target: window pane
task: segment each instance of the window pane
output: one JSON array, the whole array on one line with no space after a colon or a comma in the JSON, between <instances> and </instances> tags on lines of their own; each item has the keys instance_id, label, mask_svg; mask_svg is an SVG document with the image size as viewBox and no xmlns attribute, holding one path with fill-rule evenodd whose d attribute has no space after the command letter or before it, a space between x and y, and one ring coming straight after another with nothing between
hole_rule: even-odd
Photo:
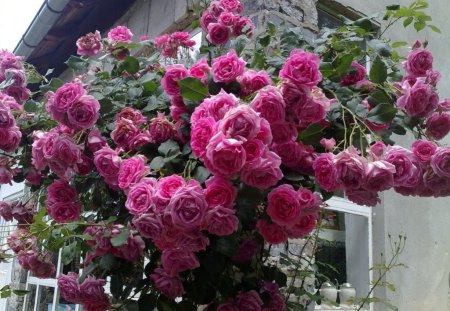
<instances>
[{"instance_id":1,"label":"window pane","mask_svg":"<svg viewBox=\"0 0 450 311\"><path fill-rule=\"evenodd\" d=\"M54 289L53 287L43 286L39 286L39 290L38 303L37 311L52 311L53 309L53 305Z\"/></svg>"},{"instance_id":2,"label":"window pane","mask_svg":"<svg viewBox=\"0 0 450 311\"><path fill-rule=\"evenodd\" d=\"M29 283L27 290L30 291L25 297L25 311L33 311L34 309L36 293L36 285L30 284Z\"/></svg>"}]
</instances>

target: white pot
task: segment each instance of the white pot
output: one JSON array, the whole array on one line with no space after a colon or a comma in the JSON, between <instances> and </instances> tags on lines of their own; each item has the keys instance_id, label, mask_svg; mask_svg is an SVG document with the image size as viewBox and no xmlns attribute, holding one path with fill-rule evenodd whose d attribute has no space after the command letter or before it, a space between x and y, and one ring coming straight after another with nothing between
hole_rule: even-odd
<instances>
[{"instance_id":1,"label":"white pot","mask_svg":"<svg viewBox=\"0 0 450 311\"><path fill-rule=\"evenodd\" d=\"M352 305L354 300L356 296L356 291L354 287L349 283L344 283L346 284L341 285L339 292L340 302L341 305Z\"/></svg>"},{"instance_id":2,"label":"white pot","mask_svg":"<svg viewBox=\"0 0 450 311\"><path fill-rule=\"evenodd\" d=\"M337 288L334 287L328 283L324 283L319 291L320 293L324 298L322 304L322 305L329 306L332 304L329 302L333 302L336 303L337 296L338 292Z\"/></svg>"}]
</instances>

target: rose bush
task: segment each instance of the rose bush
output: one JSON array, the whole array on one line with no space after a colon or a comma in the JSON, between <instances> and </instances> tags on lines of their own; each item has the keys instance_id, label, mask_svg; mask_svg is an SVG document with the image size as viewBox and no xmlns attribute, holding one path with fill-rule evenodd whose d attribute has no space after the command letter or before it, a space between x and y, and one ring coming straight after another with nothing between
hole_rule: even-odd
<instances>
[{"instance_id":1,"label":"rose bush","mask_svg":"<svg viewBox=\"0 0 450 311\"><path fill-rule=\"evenodd\" d=\"M244 9L238 0L211 1L201 15L200 23L210 44L202 48L202 58L191 66L186 66L183 51L191 49L194 43L186 32L176 32L134 44L132 31L123 26L116 26L102 39L98 31L86 35L76 42L80 57L72 56L66 64L77 73L71 81L42 78L39 92L29 99L22 58L5 51L0 52L0 147L0 184L26 181L32 194L24 202L0 203L0 215L7 221L16 220L19 226L8 238L8 244L23 267L38 277L51 277L56 271L50 257L62 247L62 262L84 268L82 275L72 272L58 275L58 287L63 298L91 310L192 310L278 310L300 308L287 298L297 289L287 285L285 272L265 261L270 254L269 246L308 236L319 222L322 208L333 192L341 191L356 204L374 206L380 201L378 193L392 189L405 196L450 196L450 148L435 143L450 131L449 99L440 100L436 88L440 75L433 68L431 53L419 42L415 43L404 64L406 75L402 76L398 64L400 58L387 39L377 38L371 23L353 22L336 31L326 30L313 45L303 39L299 29L291 28L278 31L269 22L267 32L250 41L255 27L248 17L239 14ZM394 145L392 134L405 135L408 130L418 137L410 149ZM153 45L159 53L152 55L134 54L134 49ZM105 277L110 277L111 297L104 292ZM399 6L390 6L386 16L396 16ZM362 60L371 58L372 66L368 74ZM370 48L362 50L358 42L367 41ZM88 59L103 52L105 57ZM170 59L166 67L161 57Z\"/></svg>"}]
</instances>

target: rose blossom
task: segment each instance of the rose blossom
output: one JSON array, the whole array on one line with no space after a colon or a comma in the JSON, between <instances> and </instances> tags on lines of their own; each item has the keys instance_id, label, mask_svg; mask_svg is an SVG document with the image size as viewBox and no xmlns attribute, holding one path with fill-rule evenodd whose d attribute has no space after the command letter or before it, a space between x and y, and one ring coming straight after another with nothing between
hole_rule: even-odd
<instances>
[{"instance_id":1,"label":"rose blossom","mask_svg":"<svg viewBox=\"0 0 450 311\"><path fill-rule=\"evenodd\" d=\"M80 55L93 56L98 54L102 48L101 38L100 33L97 29L94 34L91 32L81 37L76 41L77 50L77 54Z\"/></svg>"},{"instance_id":2,"label":"rose blossom","mask_svg":"<svg viewBox=\"0 0 450 311\"><path fill-rule=\"evenodd\" d=\"M208 82L207 81L207 78L210 71L210 68L205 58L203 58L195 64L189 68L189 75L200 80L204 83Z\"/></svg>"},{"instance_id":3,"label":"rose blossom","mask_svg":"<svg viewBox=\"0 0 450 311\"><path fill-rule=\"evenodd\" d=\"M139 260L143 254L145 246L145 243L141 237L138 235L129 234L128 238L126 243L118 247L113 248L112 251L113 255L124 259L130 262L135 262Z\"/></svg>"},{"instance_id":4,"label":"rose blossom","mask_svg":"<svg viewBox=\"0 0 450 311\"><path fill-rule=\"evenodd\" d=\"M199 261L195 253L187 250L181 249L172 249L168 250L163 250L161 257L161 264L166 273L171 276L177 276L178 274L187 270L192 270L199 267L200 265Z\"/></svg>"},{"instance_id":5,"label":"rose blossom","mask_svg":"<svg viewBox=\"0 0 450 311\"><path fill-rule=\"evenodd\" d=\"M365 67L360 64L357 62L353 61L351 64L350 72L346 74L341 82L341 85L346 86L348 86L356 83L363 80L365 77L367 73Z\"/></svg>"},{"instance_id":6,"label":"rose blossom","mask_svg":"<svg viewBox=\"0 0 450 311\"><path fill-rule=\"evenodd\" d=\"M205 181L206 188L204 191L206 201L209 207L222 206L228 208L232 208L237 195L237 190L234 186L230 180L223 178L219 176L213 176Z\"/></svg>"},{"instance_id":7,"label":"rose blossom","mask_svg":"<svg viewBox=\"0 0 450 311\"><path fill-rule=\"evenodd\" d=\"M209 23L207 30L207 38L212 44L217 45L222 45L228 42L230 38L230 31L229 27L226 26L221 23Z\"/></svg>"},{"instance_id":8,"label":"rose blossom","mask_svg":"<svg viewBox=\"0 0 450 311\"><path fill-rule=\"evenodd\" d=\"M262 141L258 139L252 139L254 140L249 140L244 143L244 147L246 154L246 162L249 163L260 158L262 156L263 156L264 152L266 149L266 147Z\"/></svg>"},{"instance_id":9,"label":"rose blossom","mask_svg":"<svg viewBox=\"0 0 450 311\"><path fill-rule=\"evenodd\" d=\"M57 202L52 204L48 204L46 209L51 218L55 220L57 224L58 223L65 223L75 221L79 219L81 212L81 205L77 203L59 203Z\"/></svg>"},{"instance_id":10,"label":"rose blossom","mask_svg":"<svg viewBox=\"0 0 450 311\"><path fill-rule=\"evenodd\" d=\"M80 294L80 290L78 280L78 274L77 274L73 272L69 272L67 275L61 274L58 276L57 281L58 288L60 292L60 295L66 300L70 302L78 302L79 300Z\"/></svg>"},{"instance_id":11,"label":"rose blossom","mask_svg":"<svg viewBox=\"0 0 450 311\"><path fill-rule=\"evenodd\" d=\"M119 172L122 162L122 160L118 154L118 152L111 149L108 145L99 150L94 153L94 164L97 170L102 177L105 178L105 182L112 186L114 188L118 188L118 178Z\"/></svg>"},{"instance_id":12,"label":"rose blossom","mask_svg":"<svg viewBox=\"0 0 450 311\"><path fill-rule=\"evenodd\" d=\"M265 220L261 219L256 222L256 227L258 231L267 243L272 244L279 244L284 243L288 240L288 236L284 229L280 226L274 223L270 223Z\"/></svg>"},{"instance_id":13,"label":"rose blossom","mask_svg":"<svg viewBox=\"0 0 450 311\"><path fill-rule=\"evenodd\" d=\"M232 12L239 10L241 4L239 0L220 0L221 5L223 5L223 6L227 11Z\"/></svg>"},{"instance_id":14,"label":"rose blossom","mask_svg":"<svg viewBox=\"0 0 450 311\"><path fill-rule=\"evenodd\" d=\"M443 112L445 113L434 113L427 119L426 124L426 134L432 138L436 140L439 140L445 137L450 131L450 114Z\"/></svg>"},{"instance_id":15,"label":"rose blossom","mask_svg":"<svg viewBox=\"0 0 450 311\"><path fill-rule=\"evenodd\" d=\"M261 118L255 110L248 106L241 105L228 111L225 115L223 119L219 124L218 130L222 132L227 138L233 138L239 140L250 140L256 137L259 132L261 128Z\"/></svg>"},{"instance_id":16,"label":"rose blossom","mask_svg":"<svg viewBox=\"0 0 450 311\"><path fill-rule=\"evenodd\" d=\"M285 118L285 104L283 98L281 94L277 88L273 86L267 86L258 92L253 100L250 105L255 111L260 113L260 116L264 118L271 123L284 120Z\"/></svg>"},{"instance_id":17,"label":"rose blossom","mask_svg":"<svg viewBox=\"0 0 450 311\"><path fill-rule=\"evenodd\" d=\"M408 115L414 117L426 117L434 110L438 107L439 98L435 90L430 85L425 83L422 79L417 79L417 81L411 86L407 81L402 84L403 94L402 96L398 98L396 105L400 108L405 108Z\"/></svg>"},{"instance_id":18,"label":"rose blossom","mask_svg":"<svg viewBox=\"0 0 450 311\"><path fill-rule=\"evenodd\" d=\"M239 308L235 305L232 303L224 303L226 304L221 304L217 307L217 311L239 311Z\"/></svg>"},{"instance_id":19,"label":"rose blossom","mask_svg":"<svg viewBox=\"0 0 450 311\"><path fill-rule=\"evenodd\" d=\"M262 71L257 72L253 70L247 70L240 76L237 79L241 87L241 95L246 96L250 95L268 85L272 84L272 80L266 71L262 70Z\"/></svg>"},{"instance_id":20,"label":"rose blossom","mask_svg":"<svg viewBox=\"0 0 450 311\"><path fill-rule=\"evenodd\" d=\"M105 137L103 137L99 129L95 128L93 128L89 133L87 139L87 146L89 150L93 153L94 153L103 147L107 146L107 141Z\"/></svg>"},{"instance_id":21,"label":"rose blossom","mask_svg":"<svg viewBox=\"0 0 450 311\"><path fill-rule=\"evenodd\" d=\"M294 225L290 227L286 230L289 237L292 238L302 238L309 234L309 233L313 231L316 225L318 217L317 213L312 213L314 214L309 214L300 216L296 221Z\"/></svg>"},{"instance_id":22,"label":"rose blossom","mask_svg":"<svg viewBox=\"0 0 450 311\"><path fill-rule=\"evenodd\" d=\"M0 149L6 152L11 152L15 151L18 147L19 146L22 135L21 131L20 131L19 127L15 126L13 126L7 129L1 128L0 129Z\"/></svg>"},{"instance_id":23,"label":"rose blossom","mask_svg":"<svg viewBox=\"0 0 450 311\"><path fill-rule=\"evenodd\" d=\"M385 161L389 162L395 166L394 181L394 186L405 186L409 182L414 179L418 172L418 168L415 164L412 152L402 147L398 146L390 146L386 152Z\"/></svg>"},{"instance_id":24,"label":"rose blossom","mask_svg":"<svg viewBox=\"0 0 450 311\"><path fill-rule=\"evenodd\" d=\"M267 213L273 221L281 226L289 226L293 225L296 220L299 216L301 211L300 206L297 195L297 192L293 189L292 185L284 184L272 190L268 195L268 200Z\"/></svg>"},{"instance_id":25,"label":"rose blossom","mask_svg":"<svg viewBox=\"0 0 450 311\"><path fill-rule=\"evenodd\" d=\"M322 80L322 76L319 70L320 59L318 55L306 52L300 49L294 49L290 54L279 74L280 77L291 81L297 85L301 85L314 86Z\"/></svg>"},{"instance_id":26,"label":"rose blossom","mask_svg":"<svg viewBox=\"0 0 450 311\"><path fill-rule=\"evenodd\" d=\"M181 80L189 76L189 73L186 68L182 65L170 65L165 67L166 72L161 80L161 86L167 94L171 96L175 96L180 94L180 89L177 82L179 80Z\"/></svg>"},{"instance_id":27,"label":"rose blossom","mask_svg":"<svg viewBox=\"0 0 450 311\"><path fill-rule=\"evenodd\" d=\"M286 104L286 110L292 113L297 110L305 104L309 99L311 95L311 88L307 86L303 85L297 85L289 81L282 81L280 87L280 91L283 97Z\"/></svg>"},{"instance_id":28,"label":"rose blossom","mask_svg":"<svg viewBox=\"0 0 450 311\"><path fill-rule=\"evenodd\" d=\"M143 116L140 110L135 109L131 107L127 107L123 109L120 112L115 115L115 121L118 122L122 119L124 119L132 121L135 125L143 124L147 123L147 118Z\"/></svg>"},{"instance_id":29,"label":"rose blossom","mask_svg":"<svg viewBox=\"0 0 450 311\"><path fill-rule=\"evenodd\" d=\"M131 214L136 215L140 215L147 212L154 207L154 200L155 188L157 181L153 178L145 178L131 187L127 195L127 199L124 206L128 209Z\"/></svg>"},{"instance_id":30,"label":"rose blossom","mask_svg":"<svg viewBox=\"0 0 450 311\"><path fill-rule=\"evenodd\" d=\"M223 236L230 235L238 229L239 219L234 215L235 213L234 209L229 208L219 205L207 210L205 218L206 228L209 233L219 236Z\"/></svg>"},{"instance_id":31,"label":"rose blossom","mask_svg":"<svg viewBox=\"0 0 450 311\"><path fill-rule=\"evenodd\" d=\"M134 123L130 120L123 118L115 122L115 127L111 133L111 137L116 145L123 148L127 150L132 148L133 142L139 134L139 130Z\"/></svg>"},{"instance_id":32,"label":"rose blossom","mask_svg":"<svg viewBox=\"0 0 450 311\"><path fill-rule=\"evenodd\" d=\"M195 110L191 117L191 124L195 125L197 121L203 118L212 117L215 121L219 121L224 118L226 113L233 108L238 107L240 103L238 98L235 95L227 93L222 89L218 94L205 99Z\"/></svg>"},{"instance_id":33,"label":"rose blossom","mask_svg":"<svg viewBox=\"0 0 450 311\"><path fill-rule=\"evenodd\" d=\"M233 27L235 23L239 20L240 16L239 14L235 14L230 12L224 12L222 13L221 13L218 19L218 22L223 25L229 27Z\"/></svg>"},{"instance_id":34,"label":"rose blossom","mask_svg":"<svg viewBox=\"0 0 450 311\"><path fill-rule=\"evenodd\" d=\"M266 150L263 156L251 162L246 164L243 168L241 174L241 181L250 186L256 187L261 190L264 190L276 184L283 176L283 174L280 169L281 161L280 157L278 155L271 151Z\"/></svg>"},{"instance_id":35,"label":"rose blossom","mask_svg":"<svg viewBox=\"0 0 450 311\"><path fill-rule=\"evenodd\" d=\"M250 290L252 291L243 292L238 295L237 300L237 304L239 308L240 311L260 311L263 304L263 302L260 297L258 293L254 290Z\"/></svg>"},{"instance_id":36,"label":"rose blossom","mask_svg":"<svg viewBox=\"0 0 450 311\"><path fill-rule=\"evenodd\" d=\"M450 178L450 148L446 147L439 147L434 154L431 159L431 166L434 172L439 176L443 177Z\"/></svg>"},{"instance_id":37,"label":"rose blossom","mask_svg":"<svg viewBox=\"0 0 450 311\"><path fill-rule=\"evenodd\" d=\"M167 209L172 217L173 224L180 229L193 229L202 225L207 207L204 195L203 190L198 182L191 179L187 185L178 189L171 198Z\"/></svg>"},{"instance_id":38,"label":"rose blossom","mask_svg":"<svg viewBox=\"0 0 450 311\"><path fill-rule=\"evenodd\" d=\"M366 183L362 186L367 190L377 192L387 190L394 186L393 174L397 171L396 170L395 166L388 162L384 161L375 161L368 164L367 168Z\"/></svg>"},{"instance_id":39,"label":"rose blossom","mask_svg":"<svg viewBox=\"0 0 450 311\"><path fill-rule=\"evenodd\" d=\"M70 83L66 83L62 86L56 90L51 105L52 109L56 110L58 112L62 113L66 113L71 106L78 101L81 96L86 95L86 91L81 83L77 82L72 82ZM56 120L61 121L62 120Z\"/></svg>"},{"instance_id":40,"label":"rose blossom","mask_svg":"<svg viewBox=\"0 0 450 311\"><path fill-rule=\"evenodd\" d=\"M345 193L348 199L353 202L360 205L364 205L372 207L377 205L377 204L381 202L378 196L377 192L368 190L358 189L349 189L345 191Z\"/></svg>"},{"instance_id":41,"label":"rose blossom","mask_svg":"<svg viewBox=\"0 0 450 311\"><path fill-rule=\"evenodd\" d=\"M246 63L243 59L238 57L238 56L234 50L230 50L226 55L219 56L213 60L212 68L213 78L215 82L229 83L233 81L244 72L244 70Z\"/></svg>"},{"instance_id":42,"label":"rose blossom","mask_svg":"<svg viewBox=\"0 0 450 311\"><path fill-rule=\"evenodd\" d=\"M210 10L204 10L200 19L200 24L203 29L203 30L207 31L209 24L217 21L217 18L216 18L212 15Z\"/></svg>"},{"instance_id":43,"label":"rose blossom","mask_svg":"<svg viewBox=\"0 0 450 311\"><path fill-rule=\"evenodd\" d=\"M158 239L161 235L164 229L162 220L161 215L150 212L148 213L144 213L134 217L132 221L133 224L136 228L141 236L146 238L153 239L153 240Z\"/></svg>"},{"instance_id":44,"label":"rose blossom","mask_svg":"<svg viewBox=\"0 0 450 311\"><path fill-rule=\"evenodd\" d=\"M251 19L246 16L240 16L239 20L236 21L233 28L233 35L235 36L246 35L247 37L251 37L255 28L255 26Z\"/></svg>"},{"instance_id":45,"label":"rose blossom","mask_svg":"<svg viewBox=\"0 0 450 311\"><path fill-rule=\"evenodd\" d=\"M8 129L16 124L14 117L11 112L11 110L8 106L1 104L0 105L0 128Z\"/></svg>"},{"instance_id":46,"label":"rose blossom","mask_svg":"<svg viewBox=\"0 0 450 311\"><path fill-rule=\"evenodd\" d=\"M320 141L320 143L324 148L326 151L330 151L333 150L336 144L336 142L334 138L326 139L328 138L322 138Z\"/></svg>"},{"instance_id":47,"label":"rose blossom","mask_svg":"<svg viewBox=\"0 0 450 311\"><path fill-rule=\"evenodd\" d=\"M133 42L131 40L133 36L133 33L125 26L116 26L116 27L110 30L107 35L108 38L115 42L122 42L129 43Z\"/></svg>"},{"instance_id":48,"label":"rose blossom","mask_svg":"<svg viewBox=\"0 0 450 311\"><path fill-rule=\"evenodd\" d=\"M206 148L210 140L214 133L214 130L216 123L212 117L206 117L208 118L203 118L197 121L193 127L192 125L191 134L191 147L193 152L196 157L201 158L205 156L206 152Z\"/></svg>"},{"instance_id":49,"label":"rose blossom","mask_svg":"<svg viewBox=\"0 0 450 311\"><path fill-rule=\"evenodd\" d=\"M301 212L302 215L316 213L322 202L319 194L315 193L314 193L310 190L306 188L299 188L297 192L298 200L300 204Z\"/></svg>"},{"instance_id":50,"label":"rose blossom","mask_svg":"<svg viewBox=\"0 0 450 311\"><path fill-rule=\"evenodd\" d=\"M47 189L47 204L52 203L70 203L74 202L77 198L78 194L75 188L69 185L68 183L61 180L55 180Z\"/></svg>"},{"instance_id":51,"label":"rose blossom","mask_svg":"<svg viewBox=\"0 0 450 311\"><path fill-rule=\"evenodd\" d=\"M0 216L4 218L5 221L11 221L13 220L12 209L11 203L4 201L0 201Z\"/></svg>"},{"instance_id":52,"label":"rose blossom","mask_svg":"<svg viewBox=\"0 0 450 311\"><path fill-rule=\"evenodd\" d=\"M351 147L346 150L338 154L335 158L336 175L337 181L343 185L345 189L355 189L360 188L362 184L364 184L366 178L367 160L364 158L358 155L356 149Z\"/></svg>"},{"instance_id":53,"label":"rose blossom","mask_svg":"<svg viewBox=\"0 0 450 311\"><path fill-rule=\"evenodd\" d=\"M154 282L156 287L167 297L171 299L174 299L183 295L185 291L181 279L177 276L171 276L165 272L162 268L155 269L153 274L151 274L149 278Z\"/></svg>"},{"instance_id":54,"label":"rose blossom","mask_svg":"<svg viewBox=\"0 0 450 311\"><path fill-rule=\"evenodd\" d=\"M432 157L435 153L437 149L437 145L434 143L430 141L422 140L417 140L412 144L412 148L411 149L413 153L418 160L423 163L429 163Z\"/></svg>"},{"instance_id":55,"label":"rose blossom","mask_svg":"<svg viewBox=\"0 0 450 311\"><path fill-rule=\"evenodd\" d=\"M125 160L121 164L118 175L118 185L121 189L128 190L132 186L139 182L144 176L150 173L150 168L146 166L146 158L141 155L137 155L133 157Z\"/></svg>"},{"instance_id":56,"label":"rose blossom","mask_svg":"<svg viewBox=\"0 0 450 311\"><path fill-rule=\"evenodd\" d=\"M152 119L150 122L149 128L151 136L153 142L160 143L164 142L172 138L174 138L173 137L175 133L174 129L174 125L168 120L167 119L163 113L158 113L157 117Z\"/></svg>"},{"instance_id":57,"label":"rose blossom","mask_svg":"<svg viewBox=\"0 0 450 311\"><path fill-rule=\"evenodd\" d=\"M182 176L175 175L165 177L161 178L158 183L156 189L155 198L155 202L157 205L157 209L162 210L166 207L170 200L178 189L185 186L185 182Z\"/></svg>"},{"instance_id":58,"label":"rose blossom","mask_svg":"<svg viewBox=\"0 0 450 311\"><path fill-rule=\"evenodd\" d=\"M273 136L273 142L279 144L288 142L297 138L298 134L298 132L295 124L293 122L283 121L285 120L281 121L270 124L271 132Z\"/></svg>"},{"instance_id":59,"label":"rose blossom","mask_svg":"<svg viewBox=\"0 0 450 311\"><path fill-rule=\"evenodd\" d=\"M98 300L103 300L106 294L105 295L104 287L107 282L103 279L95 279L89 275L79 287L79 297L83 304L90 302L94 302Z\"/></svg>"},{"instance_id":60,"label":"rose blossom","mask_svg":"<svg viewBox=\"0 0 450 311\"><path fill-rule=\"evenodd\" d=\"M260 250L261 246L255 239L251 238L246 238L240 245L237 254L232 257L232 260L236 262L242 263L251 260L254 255Z\"/></svg>"},{"instance_id":61,"label":"rose blossom","mask_svg":"<svg viewBox=\"0 0 450 311\"><path fill-rule=\"evenodd\" d=\"M76 129L89 129L94 125L97 120L99 116L100 104L93 96L88 95L84 95L79 97L77 101L71 105L69 109L67 114L68 118L67 126Z\"/></svg>"},{"instance_id":62,"label":"rose blossom","mask_svg":"<svg viewBox=\"0 0 450 311\"><path fill-rule=\"evenodd\" d=\"M429 51L421 48L418 48L411 51L408 55L407 60L404 65L404 69L410 76L415 77L425 76L428 70L432 69L433 56Z\"/></svg>"}]
</instances>

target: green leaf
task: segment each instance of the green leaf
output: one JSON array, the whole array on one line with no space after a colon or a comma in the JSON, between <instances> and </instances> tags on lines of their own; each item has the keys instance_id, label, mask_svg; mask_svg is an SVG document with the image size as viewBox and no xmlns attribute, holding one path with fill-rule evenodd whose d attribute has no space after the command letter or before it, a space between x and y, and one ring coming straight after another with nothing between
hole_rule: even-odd
<instances>
[{"instance_id":1,"label":"green leaf","mask_svg":"<svg viewBox=\"0 0 450 311\"><path fill-rule=\"evenodd\" d=\"M210 172L204 167L202 166L198 166L195 170L194 177L195 179L201 183L202 183L210 176Z\"/></svg>"},{"instance_id":2,"label":"green leaf","mask_svg":"<svg viewBox=\"0 0 450 311\"><path fill-rule=\"evenodd\" d=\"M122 68L126 71L131 74L137 73L139 70L139 63L138 59L130 56L127 56L123 62L122 61L121 68Z\"/></svg>"},{"instance_id":3,"label":"green leaf","mask_svg":"<svg viewBox=\"0 0 450 311\"><path fill-rule=\"evenodd\" d=\"M322 136L322 132L324 128L319 124L314 123L310 125L304 130L299 134L298 139L304 143L309 145L313 144L318 143L320 139Z\"/></svg>"},{"instance_id":4,"label":"green leaf","mask_svg":"<svg viewBox=\"0 0 450 311\"><path fill-rule=\"evenodd\" d=\"M388 5L390 6L386 6L387 11L388 10L394 10L392 11L397 10L400 8L400 5Z\"/></svg>"},{"instance_id":5,"label":"green leaf","mask_svg":"<svg viewBox=\"0 0 450 311\"><path fill-rule=\"evenodd\" d=\"M23 107L26 112L36 112L37 110L37 106L36 102L32 101L27 101L24 105Z\"/></svg>"},{"instance_id":6,"label":"green leaf","mask_svg":"<svg viewBox=\"0 0 450 311\"><path fill-rule=\"evenodd\" d=\"M441 31L437 26L429 24L430 25L427 25L431 30L437 33L441 33Z\"/></svg>"},{"instance_id":7,"label":"green leaf","mask_svg":"<svg viewBox=\"0 0 450 311\"><path fill-rule=\"evenodd\" d=\"M166 157L168 157L181 153L180 150L179 144L176 142L172 140L168 140L160 145L158 148L158 152Z\"/></svg>"},{"instance_id":8,"label":"green leaf","mask_svg":"<svg viewBox=\"0 0 450 311\"><path fill-rule=\"evenodd\" d=\"M110 113L111 113L112 109L113 111L114 106L111 100L107 98L102 98L104 99L99 100L100 106L100 114L103 115Z\"/></svg>"},{"instance_id":9,"label":"green leaf","mask_svg":"<svg viewBox=\"0 0 450 311\"><path fill-rule=\"evenodd\" d=\"M343 56L338 58L336 62L337 63L336 72L340 73L341 74L346 73L347 71L350 67L353 60L353 55L349 54L347 54Z\"/></svg>"},{"instance_id":10,"label":"green leaf","mask_svg":"<svg viewBox=\"0 0 450 311\"><path fill-rule=\"evenodd\" d=\"M153 310L156 306L158 296L154 293L149 293L151 294L142 295L140 296L138 301L139 307L139 311L144 311Z\"/></svg>"},{"instance_id":11,"label":"green leaf","mask_svg":"<svg viewBox=\"0 0 450 311\"><path fill-rule=\"evenodd\" d=\"M230 236L226 236L228 237L222 237L217 240L216 245L216 250L226 256L230 257L236 254L239 248L239 244L234 237Z\"/></svg>"},{"instance_id":12,"label":"green leaf","mask_svg":"<svg viewBox=\"0 0 450 311\"><path fill-rule=\"evenodd\" d=\"M321 62L320 65L320 71L324 77L328 77L329 76L333 73L334 73L334 68L331 62Z\"/></svg>"},{"instance_id":13,"label":"green leaf","mask_svg":"<svg viewBox=\"0 0 450 311\"><path fill-rule=\"evenodd\" d=\"M386 103L382 103L373 108L368 114L367 116L367 120L379 124L383 124L392 121L396 115L397 111L397 108L391 104Z\"/></svg>"},{"instance_id":14,"label":"green leaf","mask_svg":"<svg viewBox=\"0 0 450 311\"><path fill-rule=\"evenodd\" d=\"M102 256L99 262L99 267L104 270L108 270L107 271L112 269L116 263L117 262L115 256L109 253L107 254Z\"/></svg>"},{"instance_id":15,"label":"green leaf","mask_svg":"<svg viewBox=\"0 0 450 311\"><path fill-rule=\"evenodd\" d=\"M40 86L40 89L42 93L46 93L48 91L55 91L60 87L62 86L64 82L61 79L57 78L52 78L48 84Z\"/></svg>"},{"instance_id":16,"label":"green leaf","mask_svg":"<svg viewBox=\"0 0 450 311\"><path fill-rule=\"evenodd\" d=\"M128 236L129 238L130 232L127 230L123 230L122 232L117 235L116 235L110 239L111 245L115 247L118 247L127 244Z\"/></svg>"},{"instance_id":17,"label":"green leaf","mask_svg":"<svg viewBox=\"0 0 450 311\"><path fill-rule=\"evenodd\" d=\"M150 168L153 170L159 170L163 168L165 166L166 162L165 162L163 157L159 156L154 158L153 158L151 162L150 163Z\"/></svg>"},{"instance_id":18,"label":"green leaf","mask_svg":"<svg viewBox=\"0 0 450 311\"><path fill-rule=\"evenodd\" d=\"M122 276L118 274L113 274L111 277L110 285L110 289L111 293L115 298L119 298L121 295L123 291L123 287L124 285Z\"/></svg>"},{"instance_id":19,"label":"green leaf","mask_svg":"<svg viewBox=\"0 0 450 311\"><path fill-rule=\"evenodd\" d=\"M405 28L411 24L413 20L413 17L409 17L407 18L403 21L403 25Z\"/></svg>"},{"instance_id":20,"label":"green leaf","mask_svg":"<svg viewBox=\"0 0 450 311\"><path fill-rule=\"evenodd\" d=\"M61 252L61 260L64 265L66 265L72 262L76 255L77 242L75 241L68 245L64 246Z\"/></svg>"},{"instance_id":21,"label":"green leaf","mask_svg":"<svg viewBox=\"0 0 450 311\"><path fill-rule=\"evenodd\" d=\"M192 29L196 29L196 28L200 27L200 23L199 19L194 19L196 20L192 21L191 26Z\"/></svg>"},{"instance_id":22,"label":"green leaf","mask_svg":"<svg viewBox=\"0 0 450 311\"><path fill-rule=\"evenodd\" d=\"M177 81L177 82L180 87L181 96L189 100L198 101L202 101L207 95L208 97L208 88L198 79L191 77L187 77L187 78Z\"/></svg>"},{"instance_id":23,"label":"green leaf","mask_svg":"<svg viewBox=\"0 0 450 311\"><path fill-rule=\"evenodd\" d=\"M383 60L378 56L374 59L369 76L371 81L375 83L379 83L380 84L386 81L387 77L387 67Z\"/></svg>"},{"instance_id":24,"label":"green leaf","mask_svg":"<svg viewBox=\"0 0 450 311\"><path fill-rule=\"evenodd\" d=\"M24 296L28 294L29 293L31 292L27 290L14 290L12 291L15 295L20 296Z\"/></svg>"},{"instance_id":25,"label":"green leaf","mask_svg":"<svg viewBox=\"0 0 450 311\"><path fill-rule=\"evenodd\" d=\"M419 22L415 22L414 25L415 30L418 32L422 30L426 27L426 23L425 22L417 21Z\"/></svg>"},{"instance_id":26,"label":"green leaf","mask_svg":"<svg viewBox=\"0 0 450 311\"><path fill-rule=\"evenodd\" d=\"M408 43L404 41L398 41L391 44L393 45L390 45L394 48L398 48L399 47L408 45Z\"/></svg>"},{"instance_id":27,"label":"green leaf","mask_svg":"<svg viewBox=\"0 0 450 311\"><path fill-rule=\"evenodd\" d=\"M89 65L89 61L88 59L83 57L79 57L71 55L67 61L64 63L70 68L76 70L83 71L87 70L87 69Z\"/></svg>"},{"instance_id":28,"label":"green leaf","mask_svg":"<svg viewBox=\"0 0 450 311\"><path fill-rule=\"evenodd\" d=\"M156 89L157 91L158 85L153 81L148 81L142 84L143 87L145 92L153 93Z\"/></svg>"}]
</instances>

